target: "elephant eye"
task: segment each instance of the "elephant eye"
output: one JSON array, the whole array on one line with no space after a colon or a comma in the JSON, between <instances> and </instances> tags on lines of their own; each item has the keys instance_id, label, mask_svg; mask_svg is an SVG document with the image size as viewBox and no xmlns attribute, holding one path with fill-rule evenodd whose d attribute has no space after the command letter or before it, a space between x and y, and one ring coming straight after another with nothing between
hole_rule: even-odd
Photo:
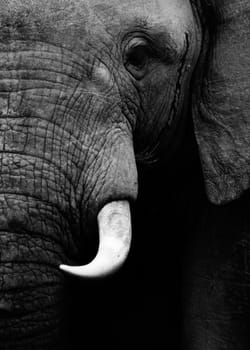
<instances>
[{"instance_id":1,"label":"elephant eye","mask_svg":"<svg viewBox=\"0 0 250 350\"><path fill-rule=\"evenodd\" d=\"M151 45L145 40L140 38L136 39L134 38L129 44L126 49L125 62L125 66L128 71L137 79L141 79L146 74L148 66L150 59L152 59L154 55Z\"/></svg>"}]
</instances>

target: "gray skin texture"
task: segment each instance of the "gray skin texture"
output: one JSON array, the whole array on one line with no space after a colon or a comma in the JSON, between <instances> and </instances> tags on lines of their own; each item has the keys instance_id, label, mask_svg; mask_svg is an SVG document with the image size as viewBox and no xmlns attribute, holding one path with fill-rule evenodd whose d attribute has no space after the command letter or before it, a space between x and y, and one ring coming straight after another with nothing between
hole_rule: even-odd
<instances>
[{"instance_id":1,"label":"gray skin texture","mask_svg":"<svg viewBox=\"0 0 250 350\"><path fill-rule=\"evenodd\" d=\"M62 332L64 293L67 277L58 269L59 263L78 264L88 260L88 244L96 240L96 216L104 204L113 200L127 199L132 202L136 199L138 190L137 167L167 160L174 154L186 126L185 121L192 113L208 197L213 203L220 204L235 199L248 187L249 152L247 114L249 103L247 95L249 63L249 5L247 1L207 1L169 0L143 1L57 0L51 1L25 0L1 0L0 5L0 157L1 164L0 191L0 344L5 349L54 349L59 342ZM234 227L239 227L241 209L246 207L247 201L225 210L224 214L209 207L207 200L203 198L193 216L199 214L189 238L190 243L186 256L184 292L184 349L198 350L211 349L250 349L243 328L244 305L248 305L248 277L247 263L238 263L248 253L246 239L246 234L229 240L227 254L222 254L230 226L223 226L224 219L232 223L233 213L237 219ZM190 184L203 191L195 180L195 168L190 161L185 174L192 173ZM179 184L174 177L174 188L178 190ZM156 188L161 189L155 176ZM248 220L245 212L243 223Z\"/></svg>"},{"instance_id":2,"label":"gray skin texture","mask_svg":"<svg viewBox=\"0 0 250 350\"><path fill-rule=\"evenodd\" d=\"M199 51L199 31L190 3L186 1L147 1L135 3L131 1L76 1L0 0L0 159L1 165L0 188L0 259L0 338L3 349L54 349L60 338L63 303L63 292L66 278L59 268L60 263L79 264L84 262L85 244L96 231L96 218L100 209L109 201L125 199L133 202L137 196L137 174L135 157L151 161L156 155L159 139L164 129L164 139L173 136L179 118L184 108L185 95ZM138 149L134 149L133 144L138 144Z\"/></svg>"}]
</instances>

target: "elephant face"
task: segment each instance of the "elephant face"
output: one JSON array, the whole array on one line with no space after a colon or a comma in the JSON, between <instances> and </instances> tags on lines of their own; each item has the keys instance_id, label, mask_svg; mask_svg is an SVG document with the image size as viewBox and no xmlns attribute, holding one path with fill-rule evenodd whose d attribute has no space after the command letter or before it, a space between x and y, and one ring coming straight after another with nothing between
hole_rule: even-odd
<instances>
[{"instance_id":1,"label":"elephant face","mask_svg":"<svg viewBox=\"0 0 250 350\"><path fill-rule=\"evenodd\" d=\"M45 0L8 0L0 2L0 153L1 166L0 187L0 244L1 250L0 279L2 287L0 293L0 313L8 316L4 328L0 326L0 336L6 344L11 344L12 338L47 332L48 342L59 326L54 320L60 318L58 304L62 294L64 275L57 266L65 263L75 265L84 262L84 242L93 236L99 224L100 246L96 259L87 266L73 268L64 265L60 268L71 273L89 277L112 272L123 262L128 252L130 240L130 218L128 202L137 198L137 176L136 161L150 163L166 156L177 141L192 100L196 131L208 185L208 192L212 200L216 200L215 193L218 165L211 160L216 148L210 144L211 132L216 131L216 145L223 154L217 158L223 163L228 143L221 147L221 134L213 125L222 123L220 118L210 117L214 110L212 104L216 105L216 113L220 116L221 101L225 94L233 96L233 90L223 90L219 80L225 77L221 60L214 61L214 57L220 57L223 48L229 46L222 40L225 32L221 28L221 39L215 42L207 13L213 12L218 23L223 23L234 13L236 5L234 0L225 15L223 5L216 12L214 3L183 0L131 1ZM240 95L234 98L234 107L242 117L239 105ZM229 30L246 25L233 19ZM36 336L34 342L44 343L44 336ZM229 197L221 191L219 201ZM192 74L199 57L199 64L195 75ZM213 91L221 93L214 101ZM229 129L225 139L233 136ZM224 189L220 176L219 187ZM191 77L196 78L190 86Z\"/></svg>"},{"instance_id":2,"label":"elephant face","mask_svg":"<svg viewBox=\"0 0 250 350\"><path fill-rule=\"evenodd\" d=\"M124 260L128 252L130 241L130 216L128 202L137 199L137 181L136 158L148 162L156 157L161 139L168 145L174 137L179 119L185 112L188 85L200 48L200 34L195 16L189 1L179 0L135 2L131 1L15 1L10 0L0 3L0 115L1 163L0 226L1 254L0 277L2 287L0 293L0 312L5 323L0 332L0 338L10 345L13 338L19 338L22 332L27 339L38 333L34 341L38 343L49 342L59 326L54 320L60 318L58 305L62 294L64 275L59 269L60 264L69 263L73 265L84 261L85 243L95 233L98 220L100 239L100 246L96 259L86 266L73 268L62 264L61 269L76 274L89 277L106 274L116 269ZM47 331L47 337L39 336Z\"/></svg>"},{"instance_id":3,"label":"elephant face","mask_svg":"<svg viewBox=\"0 0 250 350\"><path fill-rule=\"evenodd\" d=\"M131 2L79 2L57 1L51 3L7 1L1 8L1 59L3 70L1 85L1 111L4 133L9 132L7 148L34 155L41 153L49 163L51 158L57 169L59 179L52 184L46 183L46 191L41 189L42 185L35 183L33 188L25 183L26 191L31 194L38 192L48 197L49 187L57 193L65 193L64 209L78 212L79 206L83 217L95 220L97 214L106 202L119 199L135 199L137 191L133 141L137 158L146 160L157 157L157 149L161 139L169 143L173 137L179 117L183 112L187 98L186 90L199 52L199 33L191 6L188 1L168 1L148 2L134 6ZM17 124L22 131L24 126L27 130L20 135ZM55 193L52 201L57 202ZM17 191L21 187L17 184Z\"/></svg>"}]
</instances>

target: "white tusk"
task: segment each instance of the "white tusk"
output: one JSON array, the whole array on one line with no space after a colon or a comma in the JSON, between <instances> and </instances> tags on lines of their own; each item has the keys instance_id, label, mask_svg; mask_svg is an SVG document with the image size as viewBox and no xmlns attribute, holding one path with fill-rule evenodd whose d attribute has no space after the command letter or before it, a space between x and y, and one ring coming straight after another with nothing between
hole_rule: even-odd
<instances>
[{"instance_id":1,"label":"white tusk","mask_svg":"<svg viewBox=\"0 0 250 350\"><path fill-rule=\"evenodd\" d=\"M99 213L97 219L98 219L99 235L99 248L96 256L93 261L86 265L80 266L76 266L60 265L60 269L75 276L91 278L92 277L102 277L110 274L117 270L124 262L129 252L131 241L131 220L130 209L128 201L115 201L105 205Z\"/></svg>"}]
</instances>

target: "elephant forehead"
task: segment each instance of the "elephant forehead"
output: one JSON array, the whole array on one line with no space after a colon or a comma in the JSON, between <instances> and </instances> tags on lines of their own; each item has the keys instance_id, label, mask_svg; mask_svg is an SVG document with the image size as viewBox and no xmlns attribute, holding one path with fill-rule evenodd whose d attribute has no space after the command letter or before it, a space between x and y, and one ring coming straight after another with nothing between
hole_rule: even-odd
<instances>
[{"instance_id":1,"label":"elephant forehead","mask_svg":"<svg viewBox=\"0 0 250 350\"><path fill-rule=\"evenodd\" d=\"M193 16L189 0L139 0L135 1L131 0L0 0L0 40L5 40L11 38L38 39L48 41L62 42L71 45L77 42L81 44L87 37L94 37L103 36L107 34L115 35L120 33L123 28L129 28L139 23L143 20L151 26L162 26L167 28L168 32L178 39L189 26Z\"/></svg>"},{"instance_id":2,"label":"elephant forehead","mask_svg":"<svg viewBox=\"0 0 250 350\"><path fill-rule=\"evenodd\" d=\"M189 0L136 0L138 1L130 0L95 0L91 2L91 8L94 14L100 15L107 26L110 22L113 26L114 24L123 25L132 24L137 22L141 23L141 20L152 26L160 26L164 27L169 31L177 32L179 34L188 29L191 23L193 25L193 18L191 6Z\"/></svg>"},{"instance_id":3,"label":"elephant forehead","mask_svg":"<svg viewBox=\"0 0 250 350\"><path fill-rule=\"evenodd\" d=\"M9 11L13 14L18 12L19 14L23 11L27 12L34 12L38 15L45 12L48 16L50 11L50 13L59 11L64 13L69 12L67 13L89 14L89 11L99 9L116 9L117 12L121 12L125 16L133 14L135 16L139 14L143 14L151 16L164 16L166 11L169 13L174 15L187 10L190 6L190 0L1 0L0 5L1 13L6 15ZM49 12L45 11L49 10Z\"/></svg>"}]
</instances>

